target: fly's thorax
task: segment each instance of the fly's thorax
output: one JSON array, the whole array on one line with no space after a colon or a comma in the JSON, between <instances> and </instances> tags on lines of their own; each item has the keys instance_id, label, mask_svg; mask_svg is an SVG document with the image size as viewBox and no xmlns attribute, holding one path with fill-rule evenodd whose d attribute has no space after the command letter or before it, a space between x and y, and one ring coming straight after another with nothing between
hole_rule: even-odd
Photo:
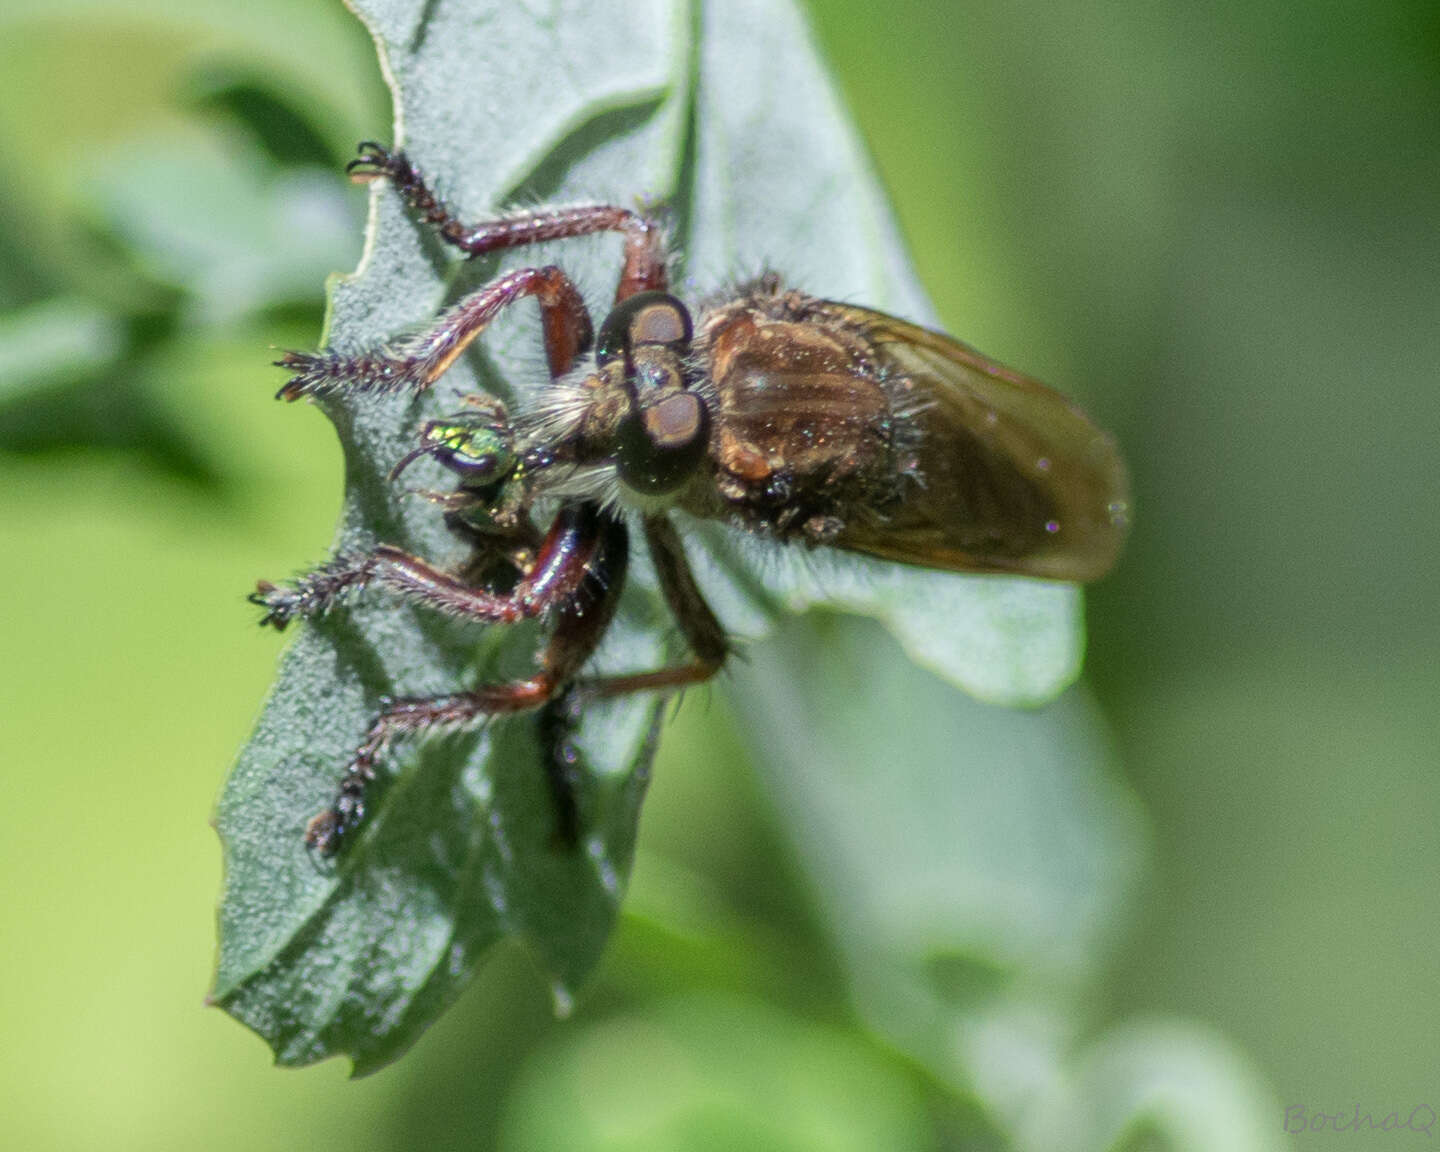
<instances>
[{"instance_id":1,"label":"fly's thorax","mask_svg":"<svg viewBox=\"0 0 1440 1152\"><path fill-rule=\"evenodd\" d=\"M710 441L715 489L722 501L749 526L781 536L799 535L819 544L830 540L853 515L866 514L890 498L897 486L892 389L863 342L845 330L802 319L776 318L757 308L731 308L722 317L707 317L704 352L716 399Z\"/></svg>"}]
</instances>

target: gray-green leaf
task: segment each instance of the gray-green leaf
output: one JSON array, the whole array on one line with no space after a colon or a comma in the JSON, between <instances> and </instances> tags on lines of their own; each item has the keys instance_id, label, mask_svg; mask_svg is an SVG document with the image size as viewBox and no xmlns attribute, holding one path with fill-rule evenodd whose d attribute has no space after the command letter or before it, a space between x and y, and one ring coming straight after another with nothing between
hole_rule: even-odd
<instances>
[{"instance_id":1,"label":"gray-green leaf","mask_svg":"<svg viewBox=\"0 0 1440 1152\"><path fill-rule=\"evenodd\" d=\"M509 936L526 944L564 1001L599 959L627 879L658 713L655 700L616 700L586 714L579 739L590 769L582 798L585 833L580 852L557 851L532 718L497 719L482 732L402 745L388 758L365 825L333 863L318 867L301 842L307 819L331 803L340 772L386 695L420 695L527 673L539 637L534 627L481 630L440 620L377 595L302 628L217 808L227 870L214 1000L262 1034L287 1065L347 1052L362 1072L393 1058L456 996L494 945ZM684 261L679 290L709 290L771 264L801 287L929 320L873 176L795 10L786 2L519 3L478 0L354 0L375 38L396 98L396 138L462 217L479 220L510 201L603 199L668 201ZM842 559L817 563L758 549L712 527L692 538L699 577L726 626L745 637L765 634L780 609L827 601L883 619L918 658L955 683L1001 701L1043 700L1073 678L1079 655L1078 598L1073 590L1031 582L943 576ZM394 543L445 564L461 554L432 507L384 479L425 416L478 389L519 396L544 381L533 313L521 306L455 365L431 396L324 403L346 450L346 494L335 549ZM438 308L494 273L494 261L459 266L405 213L391 188L377 183L361 267L332 284L327 345L369 349L430 318ZM643 559L597 664L640 670L664 663L671 626L657 608ZM606 236L519 255L512 263L562 261L598 308L613 290L618 242Z\"/></svg>"}]
</instances>

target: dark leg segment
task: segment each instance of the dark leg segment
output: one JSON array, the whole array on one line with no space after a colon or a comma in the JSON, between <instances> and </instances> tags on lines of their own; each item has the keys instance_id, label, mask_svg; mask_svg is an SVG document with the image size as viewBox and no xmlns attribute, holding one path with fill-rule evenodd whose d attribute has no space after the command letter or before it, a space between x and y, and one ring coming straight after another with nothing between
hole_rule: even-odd
<instances>
[{"instance_id":1,"label":"dark leg segment","mask_svg":"<svg viewBox=\"0 0 1440 1152\"><path fill-rule=\"evenodd\" d=\"M471 587L481 587L503 594L513 593L517 581L535 570L537 558L544 538L527 514L521 517L513 527L488 531L459 515L447 513L446 522L451 531L472 544L472 554L456 572L461 582Z\"/></svg>"},{"instance_id":2,"label":"dark leg segment","mask_svg":"<svg viewBox=\"0 0 1440 1152\"><path fill-rule=\"evenodd\" d=\"M555 840L562 847L573 849L578 845L582 831L578 795L581 755L574 738L580 717L581 696L569 689L561 691L543 706L537 716L538 735L545 760L544 764L555 814Z\"/></svg>"},{"instance_id":3,"label":"dark leg segment","mask_svg":"<svg viewBox=\"0 0 1440 1152\"><path fill-rule=\"evenodd\" d=\"M662 592L695 655L701 663L718 667L728 655L729 645L723 628L706 601L691 572L682 541L672 523L665 515L646 517L644 525L647 544L658 575Z\"/></svg>"},{"instance_id":4,"label":"dark leg segment","mask_svg":"<svg viewBox=\"0 0 1440 1152\"><path fill-rule=\"evenodd\" d=\"M582 679L574 682L571 694L579 699L616 697L644 691L672 691L707 681L719 671L731 650L722 626L705 600L691 572L680 537L667 517L660 515L645 518L644 525L647 542L665 598L696 658L692 663L645 672Z\"/></svg>"},{"instance_id":5,"label":"dark leg segment","mask_svg":"<svg viewBox=\"0 0 1440 1152\"><path fill-rule=\"evenodd\" d=\"M600 678L588 682L586 691L601 696L617 696L639 691L680 688L705 681L719 671L731 649L723 628L706 601L691 572L680 537L667 517L658 515L645 518L644 527L647 544L656 569L662 593L696 659L693 663L646 673Z\"/></svg>"},{"instance_id":6,"label":"dark leg segment","mask_svg":"<svg viewBox=\"0 0 1440 1152\"><path fill-rule=\"evenodd\" d=\"M471 256L552 240L570 238L602 232L617 232L624 236L624 266L616 297L617 302L645 289L665 290L667 282L664 240L659 223L637 212L614 205L585 205L516 212L495 220L472 225L462 224L433 192L403 152L393 152L369 140L360 144L360 156L346 167L353 178L364 181L382 177L390 179L415 214L436 229L444 240Z\"/></svg>"},{"instance_id":7,"label":"dark leg segment","mask_svg":"<svg viewBox=\"0 0 1440 1152\"><path fill-rule=\"evenodd\" d=\"M505 275L476 291L447 312L435 328L393 353L384 350L353 355L330 352L315 354L287 352L275 364L293 371L292 378L277 392L277 398L294 400L306 395L316 396L388 393L405 390L421 391L429 387L504 308L524 297L535 296L540 306L546 354L552 376L562 375L592 339L592 326L584 301L571 280L556 266L520 269Z\"/></svg>"}]
</instances>

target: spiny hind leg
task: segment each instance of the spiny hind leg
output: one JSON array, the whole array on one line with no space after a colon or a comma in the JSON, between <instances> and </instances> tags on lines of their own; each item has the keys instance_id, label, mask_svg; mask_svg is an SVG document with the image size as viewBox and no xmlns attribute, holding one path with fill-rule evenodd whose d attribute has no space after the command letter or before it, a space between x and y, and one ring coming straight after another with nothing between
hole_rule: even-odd
<instances>
[{"instance_id":1,"label":"spiny hind leg","mask_svg":"<svg viewBox=\"0 0 1440 1152\"><path fill-rule=\"evenodd\" d=\"M459 730L493 717L540 706L554 694L557 685L551 675L544 672L530 679L482 687L474 691L430 698L404 698L387 702L349 762L332 806L309 820L304 837L306 844L324 856L333 856L364 817L366 789L376 776L377 763L396 738L409 735L422 736L437 730Z\"/></svg>"}]
</instances>

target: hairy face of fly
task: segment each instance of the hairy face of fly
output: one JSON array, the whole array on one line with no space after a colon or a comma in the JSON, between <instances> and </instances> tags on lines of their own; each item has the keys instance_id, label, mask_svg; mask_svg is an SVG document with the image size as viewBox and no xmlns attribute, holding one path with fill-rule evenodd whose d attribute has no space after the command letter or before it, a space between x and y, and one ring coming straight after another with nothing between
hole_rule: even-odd
<instances>
[{"instance_id":1,"label":"hairy face of fly","mask_svg":"<svg viewBox=\"0 0 1440 1152\"><path fill-rule=\"evenodd\" d=\"M574 476L560 486L568 494L578 486L593 492L602 489L609 500L642 505L666 504L695 476L707 452L711 416L704 397L692 387L692 375L687 371L693 328L687 309L673 297L661 292L641 292L615 308L603 324L596 343L595 368L555 387L533 419L539 430L531 439L542 450L553 445L557 463L575 464Z\"/></svg>"}]
</instances>

